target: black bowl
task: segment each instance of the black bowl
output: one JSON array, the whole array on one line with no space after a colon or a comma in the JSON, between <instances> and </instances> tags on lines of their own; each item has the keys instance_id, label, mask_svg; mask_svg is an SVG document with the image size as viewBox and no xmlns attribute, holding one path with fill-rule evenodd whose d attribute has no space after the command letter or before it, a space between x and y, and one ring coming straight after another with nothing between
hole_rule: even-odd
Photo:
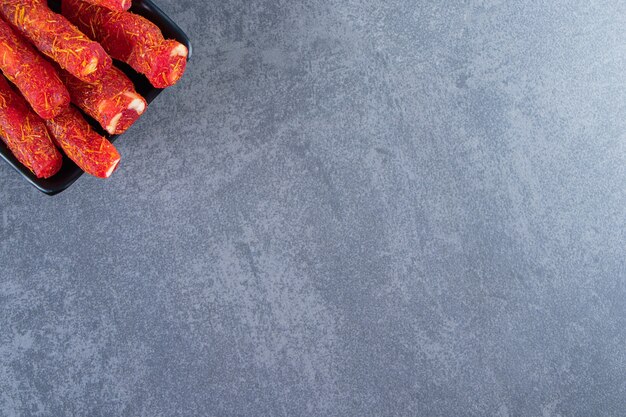
<instances>
[{"instance_id":1,"label":"black bowl","mask_svg":"<svg viewBox=\"0 0 626 417\"><path fill-rule=\"evenodd\" d=\"M49 179L39 179L16 159L4 143L0 140L0 156L31 184L44 193L54 195L63 191L73 184L84 172L64 155L63 165L60 171ZM192 48L190 41L186 34L150 0L134 0L131 11L145 17L159 27L166 39L174 39L185 45L189 51L188 59L191 58ZM138 93L142 95L149 104L164 90L153 87L143 75L137 73L126 64L116 61L115 65L123 71L133 82ZM121 135L109 135L92 119L85 117L97 131L113 142ZM58 11L61 3L57 0L49 0L49 5L53 10Z\"/></svg>"}]
</instances>

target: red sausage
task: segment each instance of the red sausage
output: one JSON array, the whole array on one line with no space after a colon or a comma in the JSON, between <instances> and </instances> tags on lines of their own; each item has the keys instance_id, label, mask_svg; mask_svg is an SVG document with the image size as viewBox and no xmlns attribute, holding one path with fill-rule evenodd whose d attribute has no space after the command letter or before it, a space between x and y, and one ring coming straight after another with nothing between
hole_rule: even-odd
<instances>
[{"instance_id":1,"label":"red sausage","mask_svg":"<svg viewBox=\"0 0 626 417\"><path fill-rule=\"evenodd\" d=\"M0 75L0 136L18 160L39 178L49 178L58 172L62 165L62 156L54 145L43 121L28 106L25 100L13 90L4 77Z\"/></svg>"},{"instance_id":2,"label":"red sausage","mask_svg":"<svg viewBox=\"0 0 626 417\"><path fill-rule=\"evenodd\" d=\"M105 138L93 131L91 127L75 107L70 106L62 113L53 119L45 122L54 140L63 150L68 157L87 173L100 178L108 178L116 169L121 158L115 147Z\"/></svg>"},{"instance_id":3,"label":"red sausage","mask_svg":"<svg viewBox=\"0 0 626 417\"><path fill-rule=\"evenodd\" d=\"M120 11L124 11L130 8L132 4L132 0L84 0L91 4L100 6L105 7L112 10Z\"/></svg>"},{"instance_id":4,"label":"red sausage","mask_svg":"<svg viewBox=\"0 0 626 417\"><path fill-rule=\"evenodd\" d=\"M69 94L52 65L46 60L25 40L19 35L6 23L0 19L0 69L9 80L16 85L33 109L41 118L48 119L58 114L61 110L69 105L70 98Z\"/></svg>"},{"instance_id":5,"label":"red sausage","mask_svg":"<svg viewBox=\"0 0 626 417\"><path fill-rule=\"evenodd\" d=\"M79 0L62 0L62 13L90 37L98 41L112 57L127 63L138 72L144 74L153 85L158 88L164 88L175 84L182 76L186 67L188 51L185 46L175 40L165 40L159 28L151 22L141 16L128 12L118 12L83 2Z\"/></svg>"},{"instance_id":6,"label":"red sausage","mask_svg":"<svg viewBox=\"0 0 626 417\"><path fill-rule=\"evenodd\" d=\"M143 113L147 106L145 99L136 92L133 84L124 73L112 66L99 81L92 84L86 83L61 70L60 74L70 92L72 102L97 121L109 134L120 134L126 131Z\"/></svg>"},{"instance_id":7,"label":"red sausage","mask_svg":"<svg viewBox=\"0 0 626 417\"><path fill-rule=\"evenodd\" d=\"M36 46L41 52L55 61L64 69L76 77L87 82L96 82L112 65L111 59L100 45L88 38L66 19L62 16L50 10L43 0L0 0L0 14Z\"/></svg>"}]
</instances>

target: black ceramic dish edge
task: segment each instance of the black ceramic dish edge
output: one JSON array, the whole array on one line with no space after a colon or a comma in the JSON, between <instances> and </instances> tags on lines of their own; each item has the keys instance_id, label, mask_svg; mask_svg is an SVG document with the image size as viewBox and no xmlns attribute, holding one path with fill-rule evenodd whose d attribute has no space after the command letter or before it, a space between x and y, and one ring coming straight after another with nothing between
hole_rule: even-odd
<instances>
[{"instance_id":1,"label":"black ceramic dish edge","mask_svg":"<svg viewBox=\"0 0 626 417\"><path fill-rule=\"evenodd\" d=\"M42 192L51 196L59 193L67 189L85 173L66 157L64 157L62 170L50 179L39 179L15 158L2 141L0 141L0 157L6 161L13 169L19 173L33 186ZM159 27L166 38L178 40L189 49L188 61L192 56L192 46L188 37L178 25L174 22L150 0L134 0L131 11L145 17ZM133 82L138 93L142 95L149 104L164 90L152 87L145 77L137 73L128 66L116 61L116 66L121 69ZM121 135L109 136L92 120L87 118L95 129L101 134L105 134L112 143ZM58 10L58 1L49 1L51 8ZM147 111L151 110L149 106Z\"/></svg>"}]
</instances>

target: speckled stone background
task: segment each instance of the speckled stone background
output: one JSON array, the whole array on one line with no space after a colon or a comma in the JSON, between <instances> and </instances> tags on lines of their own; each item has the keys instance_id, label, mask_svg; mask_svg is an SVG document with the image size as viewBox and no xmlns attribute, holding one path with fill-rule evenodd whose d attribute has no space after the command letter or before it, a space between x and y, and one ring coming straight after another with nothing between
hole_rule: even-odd
<instances>
[{"instance_id":1,"label":"speckled stone background","mask_svg":"<svg viewBox=\"0 0 626 417\"><path fill-rule=\"evenodd\" d=\"M158 4L190 34L196 53L183 82L160 96L148 113L117 143L125 161L108 182L84 177L67 192L52 198L37 193L4 163L0 165L0 416L498 416L626 416L626 2L585 0L515 1L299 0L158 0Z\"/></svg>"}]
</instances>

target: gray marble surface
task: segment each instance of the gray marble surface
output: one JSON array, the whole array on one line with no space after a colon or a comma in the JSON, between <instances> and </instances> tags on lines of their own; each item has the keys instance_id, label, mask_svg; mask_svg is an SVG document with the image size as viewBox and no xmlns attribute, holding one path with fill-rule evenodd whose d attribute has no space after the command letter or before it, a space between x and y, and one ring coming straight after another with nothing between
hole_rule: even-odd
<instances>
[{"instance_id":1,"label":"gray marble surface","mask_svg":"<svg viewBox=\"0 0 626 417\"><path fill-rule=\"evenodd\" d=\"M4 164L0 164L0 416L498 416L626 416L626 2L565 0L527 2L499 1L305 0L158 0L158 4L191 35L196 54L183 81L159 97L147 114L118 143L124 164L109 182L84 177L64 194L51 198L40 194Z\"/></svg>"}]
</instances>

